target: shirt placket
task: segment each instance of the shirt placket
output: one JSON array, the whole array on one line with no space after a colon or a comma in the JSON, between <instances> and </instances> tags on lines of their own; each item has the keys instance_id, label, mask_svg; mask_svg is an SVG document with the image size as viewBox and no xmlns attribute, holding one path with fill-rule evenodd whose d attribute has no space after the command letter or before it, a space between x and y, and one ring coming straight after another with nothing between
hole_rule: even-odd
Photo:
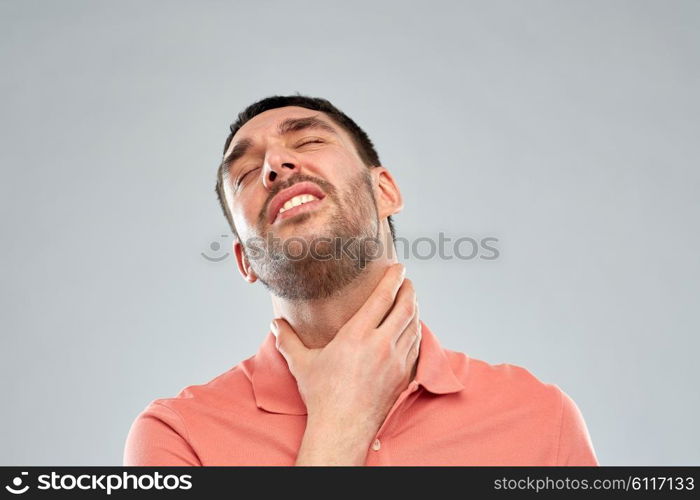
<instances>
[{"instance_id":1,"label":"shirt placket","mask_svg":"<svg viewBox=\"0 0 700 500\"><path fill-rule=\"evenodd\" d=\"M414 380L409 385L399 396L388 413L384 421L377 432L370 446L366 463L366 465L390 465L391 458L385 449L383 454L384 441L383 443L387 430L391 424L410 403L413 399L407 401L409 397L415 394L419 388L419 384Z\"/></svg>"}]
</instances>

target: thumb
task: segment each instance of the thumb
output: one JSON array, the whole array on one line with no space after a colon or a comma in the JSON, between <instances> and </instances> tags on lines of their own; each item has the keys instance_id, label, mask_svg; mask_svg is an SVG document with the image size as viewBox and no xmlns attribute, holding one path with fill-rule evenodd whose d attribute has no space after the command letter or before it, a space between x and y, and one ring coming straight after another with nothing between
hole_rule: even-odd
<instances>
[{"instance_id":1,"label":"thumb","mask_svg":"<svg viewBox=\"0 0 700 500\"><path fill-rule=\"evenodd\" d=\"M304 345L288 322L282 318L277 318L272 320L270 327L273 333L276 337L276 346L278 350L285 358L290 368L294 363L298 364L309 349Z\"/></svg>"}]
</instances>

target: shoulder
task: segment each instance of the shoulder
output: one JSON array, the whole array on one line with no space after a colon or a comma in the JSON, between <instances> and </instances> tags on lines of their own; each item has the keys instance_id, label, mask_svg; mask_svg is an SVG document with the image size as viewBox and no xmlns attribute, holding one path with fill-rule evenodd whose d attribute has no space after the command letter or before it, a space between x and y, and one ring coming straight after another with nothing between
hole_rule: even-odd
<instances>
[{"instance_id":1,"label":"shoulder","mask_svg":"<svg viewBox=\"0 0 700 500\"><path fill-rule=\"evenodd\" d=\"M563 391L555 384L544 381L539 378L530 370L522 366L509 363L503 363L495 364L469 356L461 352L446 349L445 351L456 377L462 382L465 387L466 394L473 398L478 397L485 400L492 399L502 402L507 401L514 405L525 405L538 407L551 413L561 409L564 396Z\"/></svg>"},{"instance_id":2,"label":"shoulder","mask_svg":"<svg viewBox=\"0 0 700 500\"><path fill-rule=\"evenodd\" d=\"M214 412L222 408L230 408L237 405L243 405L254 400L250 381L252 356L236 365L205 382L186 386L173 396L156 398L149 403L142 413L156 415L162 418L184 418L193 411L200 413L205 407Z\"/></svg>"},{"instance_id":3,"label":"shoulder","mask_svg":"<svg viewBox=\"0 0 700 500\"><path fill-rule=\"evenodd\" d=\"M210 429L215 422L220 421L222 416L248 404L252 401L252 392L246 367L247 360L204 383L186 386L173 397L164 397L153 399L134 418L126 438L123 461L124 465L199 465L201 461L198 453L197 438L202 436L202 430Z\"/></svg>"},{"instance_id":4,"label":"shoulder","mask_svg":"<svg viewBox=\"0 0 700 500\"><path fill-rule=\"evenodd\" d=\"M173 396L153 398L138 414L135 419L132 428L140 427L150 429L160 427L166 427L187 438L189 433L189 429L195 422L215 418L223 413L255 404L250 379L250 361L254 358L251 357L205 382L186 386Z\"/></svg>"},{"instance_id":5,"label":"shoulder","mask_svg":"<svg viewBox=\"0 0 700 500\"><path fill-rule=\"evenodd\" d=\"M526 422L530 431L539 429L541 435L554 435L556 454L555 463L563 465L597 465L598 462L584 418L574 399L556 384L543 381L526 368L518 365L506 363L494 364L468 356L464 353L445 350L455 374L465 386L463 393L465 402L481 409L484 415L505 414L515 416L518 422Z\"/></svg>"}]
</instances>

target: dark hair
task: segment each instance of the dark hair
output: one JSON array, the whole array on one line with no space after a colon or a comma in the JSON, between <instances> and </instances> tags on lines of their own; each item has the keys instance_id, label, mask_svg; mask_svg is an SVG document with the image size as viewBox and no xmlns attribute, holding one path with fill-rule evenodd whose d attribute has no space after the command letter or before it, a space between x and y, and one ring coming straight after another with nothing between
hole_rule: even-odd
<instances>
[{"instance_id":1,"label":"dark hair","mask_svg":"<svg viewBox=\"0 0 700 500\"><path fill-rule=\"evenodd\" d=\"M378 155L370 138L353 120L325 99L296 94L289 96L271 96L258 101L250 105L237 115L237 119L230 126L230 133L225 141L223 155L225 155L235 134L243 125L256 116L268 110L290 106L296 106L323 112L350 135L360 157L369 168L381 165ZM217 172L216 192L221 207L234 235L238 237L229 208L226 201L223 184L224 180L224 166L222 162ZM392 239L395 243L395 232L392 218L390 215L387 219L390 228Z\"/></svg>"}]
</instances>

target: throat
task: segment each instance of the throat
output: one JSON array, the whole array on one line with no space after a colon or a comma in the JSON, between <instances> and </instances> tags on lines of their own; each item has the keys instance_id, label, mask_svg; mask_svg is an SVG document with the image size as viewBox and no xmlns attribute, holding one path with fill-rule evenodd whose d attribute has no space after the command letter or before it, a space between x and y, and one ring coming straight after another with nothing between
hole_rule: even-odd
<instances>
[{"instance_id":1,"label":"throat","mask_svg":"<svg viewBox=\"0 0 700 500\"><path fill-rule=\"evenodd\" d=\"M352 317L359 310L369 297L383 275L390 263L371 262L363 273L337 293L329 297L305 300L289 300L272 294L272 300L274 316L284 318L294 330L307 348L322 348L330 342L338 332Z\"/></svg>"}]
</instances>

